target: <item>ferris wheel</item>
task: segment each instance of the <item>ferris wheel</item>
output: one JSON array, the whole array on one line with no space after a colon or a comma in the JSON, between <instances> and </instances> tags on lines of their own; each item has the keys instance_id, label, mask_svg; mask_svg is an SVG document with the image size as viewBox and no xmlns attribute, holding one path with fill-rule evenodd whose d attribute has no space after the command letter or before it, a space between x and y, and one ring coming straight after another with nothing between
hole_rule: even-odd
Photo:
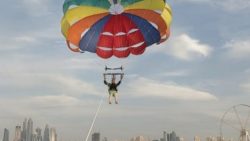
<instances>
[{"instance_id":1,"label":"ferris wheel","mask_svg":"<svg viewBox=\"0 0 250 141\"><path fill-rule=\"evenodd\" d=\"M236 105L228 109L224 114L221 120L220 127L220 134L222 139L220 140L224 140L224 137L226 137L226 140L229 141L250 141L250 134L249 136L250 128L250 106L245 104L238 104L240 105Z\"/></svg>"}]
</instances>

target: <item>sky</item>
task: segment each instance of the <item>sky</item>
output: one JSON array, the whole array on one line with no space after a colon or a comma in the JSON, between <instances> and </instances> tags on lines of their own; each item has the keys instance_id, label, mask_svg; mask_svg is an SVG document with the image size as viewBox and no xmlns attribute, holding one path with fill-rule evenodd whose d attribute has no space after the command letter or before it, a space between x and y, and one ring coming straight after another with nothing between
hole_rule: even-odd
<instances>
[{"instance_id":1,"label":"sky","mask_svg":"<svg viewBox=\"0 0 250 141\"><path fill-rule=\"evenodd\" d=\"M32 117L35 127L45 128L45 123L57 129L59 141L79 141L85 139L96 109L101 98L105 100L94 127L94 131L101 132L102 137L106 136L111 140L128 140L134 136L141 135L155 139L159 139L162 135L162 131L170 132L174 130L179 135L190 141L197 135L203 138L210 136L218 136L220 132L220 120L228 108L238 104L250 104L250 21L249 17L250 11L250 0L168 0L173 10L173 20L170 39L162 44L148 48L142 56L131 56L122 60L114 58L103 60L90 53L78 54L70 52L66 46L65 40L60 31L60 21L63 15L62 8L63 0L10 0L1 2L0 15L0 123L0 139L2 139L4 128L9 128L13 140L15 126L21 124L25 117ZM121 86L119 86L119 105L108 105L107 100L107 88L103 83L102 75L105 65L116 67L123 64L125 76ZM250 127L250 122L247 127Z\"/></svg>"}]
</instances>

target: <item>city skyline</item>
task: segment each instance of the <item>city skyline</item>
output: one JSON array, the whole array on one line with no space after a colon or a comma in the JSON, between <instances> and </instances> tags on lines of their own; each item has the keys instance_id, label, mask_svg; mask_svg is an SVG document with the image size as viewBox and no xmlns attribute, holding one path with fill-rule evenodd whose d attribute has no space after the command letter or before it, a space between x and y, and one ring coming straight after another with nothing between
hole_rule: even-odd
<instances>
[{"instance_id":1,"label":"city skyline","mask_svg":"<svg viewBox=\"0 0 250 141\"><path fill-rule=\"evenodd\" d=\"M27 121L27 118L25 118L22 124L22 126L16 125L15 128L14 133L10 134L9 130L6 128L5 127L4 132L3 141L57 141L57 136L56 129L52 127L51 129L47 123L45 126L44 131L44 135L42 138L42 129L38 127L34 130L33 121L30 117Z\"/></svg>"},{"instance_id":2,"label":"city skyline","mask_svg":"<svg viewBox=\"0 0 250 141\"><path fill-rule=\"evenodd\" d=\"M129 141L238 141L233 139L229 137L212 136L208 136L204 138L200 138L199 136L195 135L193 139L194 140L186 140L186 139L182 137L177 135L174 131L168 133L165 131L163 131L162 137L152 139L149 137L145 138L144 136L140 135L132 137L129 137L131 138L126 140ZM58 141L57 138L56 128L48 128L50 127L46 124L44 131L44 136L42 140L42 135L41 133L42 129L40 128L36 128L35 132L32 132L31 141ZM32 128L33 124L33 122L31 118L29 119L30 125L29 123L27 127L27 119L25 119L23 123L24 127L22 132L21 127L22 126L16 126L15 136L13 141L25 141L29 139L24 137L29 137L30 136L29 133L25 132L25 130L28 130L27 131ZM111 141L109 140L108 139L108 137L104 136L99 132L93 132L90 140L93 141ZM9 131L6 127L4 130L4 132L3 141L12 141L10 140L9 139L9 135L10 137ZM115 140L111 140L114 141L120 141L116 139ZM27 133L26 136L24 136L25 134L26 133ZM25 129L25 126L26 127L28 128ZM36 134L33 133L37 132L36 133ZM64 140L62 139L61 139L62 141Z\"/></svg>"}]
</instances>

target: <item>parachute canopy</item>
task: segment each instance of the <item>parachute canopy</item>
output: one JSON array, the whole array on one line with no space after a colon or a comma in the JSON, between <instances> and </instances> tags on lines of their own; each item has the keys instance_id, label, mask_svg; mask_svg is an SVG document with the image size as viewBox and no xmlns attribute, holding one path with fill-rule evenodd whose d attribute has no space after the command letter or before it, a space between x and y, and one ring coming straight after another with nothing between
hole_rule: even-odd
<instances>
[{"instance_id":1,"label":"parachute canopy","mask_svg":"<svg viewBox=\"0 0 250 141\"><path fill-rule=\"evenodd\" d=\"M164 0L65 0L63 7L64 15L61 22L61 29L63 34L66 39L69 49L75 52L86 52L84 51L95 53L102 58L111 58L113 55L119 58L125 58L131 54L138 55L142 54L146 48L156 43L159 44L168 39L170 32L170 24L172 19L171 8Z\"/></svg>"}]
</instances>

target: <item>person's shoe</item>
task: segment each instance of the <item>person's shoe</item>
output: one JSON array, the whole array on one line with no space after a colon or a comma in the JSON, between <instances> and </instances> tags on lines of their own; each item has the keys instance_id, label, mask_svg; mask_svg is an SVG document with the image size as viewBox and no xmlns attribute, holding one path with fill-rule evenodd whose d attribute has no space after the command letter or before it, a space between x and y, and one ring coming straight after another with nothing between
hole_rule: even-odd
<instances>
[{"instance_id":1,"label":"person's shoe","mask_svg":"<svg viewBox=\"0 0 250 141\"><path fill-rule=\"evenodd\" d=\"M118 104L117 100L115 103Z\"/></svg>"},{"instance_id":2,"label":"person's shoe","mask_svg":"<svg viewBox=\"0 0 250 141\"><path fill-rule=\"evenodd\" d=\"M109 104L112 104L110 101Z\"/></svg>"}]
</instances>

